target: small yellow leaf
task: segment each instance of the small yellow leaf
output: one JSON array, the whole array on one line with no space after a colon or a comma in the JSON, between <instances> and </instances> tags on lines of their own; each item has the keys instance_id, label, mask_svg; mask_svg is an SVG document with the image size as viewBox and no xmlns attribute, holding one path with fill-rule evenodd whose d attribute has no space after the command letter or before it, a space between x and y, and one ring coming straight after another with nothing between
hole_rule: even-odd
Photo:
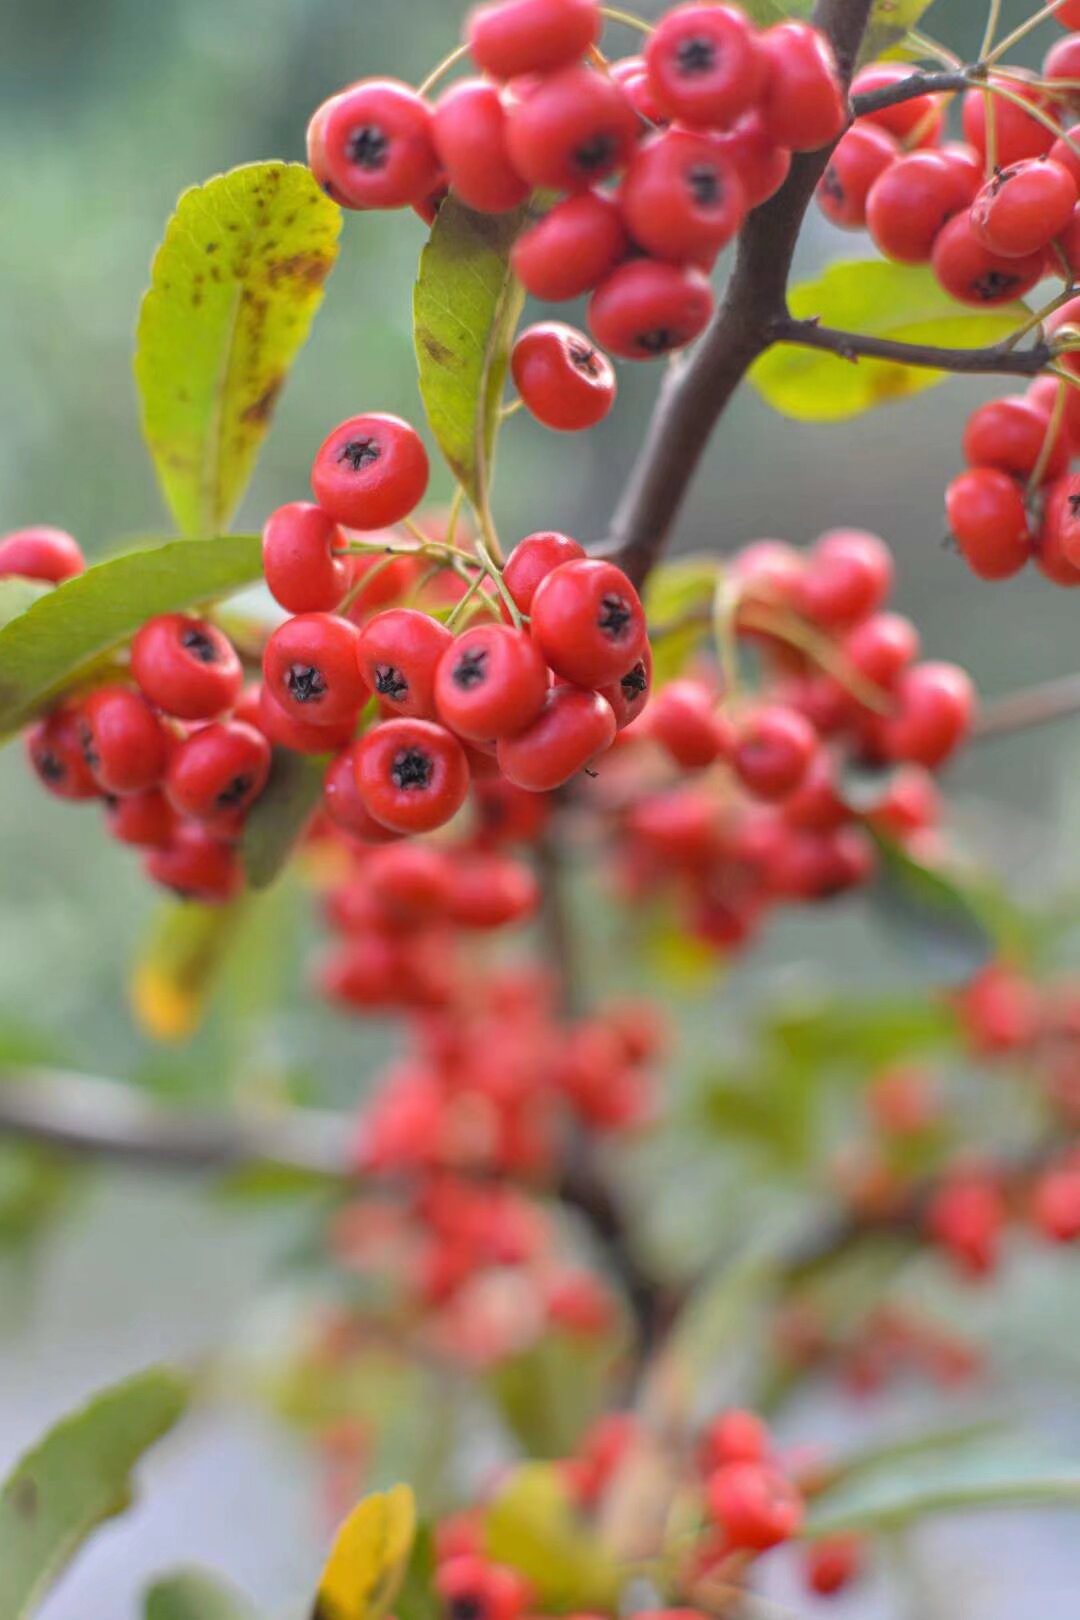
<instances>
[{"instance_id":1,"label":"small yellow leaf","mask_svg":"<svg viewBox=\"0 0 1080 1620\"><path fill-rule=\"evenodd\" d=\"M364 1498L341 1525L321 1577L311 1620L381 1620L394 1601L403 1577L416 1531L415 1500L411 1489L401 1484L386 1492Z\"/></svg>"},{"instance_id":2,"label":"small yellow leaf","mask_svg":"<svg viewBox=\"0 0 1080 1620\"><path fill-rule=\"evenodd\" d=\"M243 900L223 906L203 906L188 902L164 906L157 914L148 939L142 945L129 982L129 1000L136 1023L152 1040L181 1043L194 1034L201 1022L217 983L236 929L245 909Z\"/></svg>"}]
</instances>

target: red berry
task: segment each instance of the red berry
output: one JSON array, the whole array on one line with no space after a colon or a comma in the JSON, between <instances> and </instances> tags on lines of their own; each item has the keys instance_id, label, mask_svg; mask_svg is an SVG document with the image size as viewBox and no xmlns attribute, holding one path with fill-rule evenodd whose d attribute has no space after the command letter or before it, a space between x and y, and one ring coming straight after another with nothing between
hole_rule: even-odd
<instances>
[{"instance_id":1,"label":"red berry","mask_svg":"<svg viewBox=\"0 0 1080 1620\"><path fill-rule=\"evenodd\" d=\"M1075 535L1073 518L1066 505L1056 503L1045 508L1039 529L1033 539L1033 558L1040 572L1054 583L1067 588L1080 587L1080 567L1070 561L1063 547L1064 540L1076 554L1080 556L1080 527Z\"/></svg>"},{"instance_id":2,"label":"red berry","mask_svg":"<svg viewBox=\"0 0 1080 1620\"><path fill-rule=\"evenodd\" d=\"M651 692L653 663L651 648L647 643L643 654L618 681L602 686L598 690L610 705L616 717L617 728L620 732L633 723L645 710L649 702Z\"/></svg>"},{"instance_id":3,"label":"red berry","mask_svg":"<svg viewBox=\"0 0 1080 1620\"><path fill-rule=\"evenodd\" d=\"M364 862L363 877L367 892L394 926L408 928L444 916L449 909L455 868L445 852L432 846L415 842L392 844L374 853Z\"/></svg>"},{"instance_id":4,"label":"red berry","mask_svg":"<svg viewBox=\"0 0 1080 1620\"><path fill-rule=\"evenodd\" d=\"M1036 1182L1032 1197L1032 1216L1038 1229L1053 1242L1072 1243L1080 1236L1080 1169L1072 1165L1066 1165L1048 1171Z\"/></svg>"},{"instance_id":5,"label":"red berry","mask_svg":"<svg viewBox=\"0 0 1080 1620\"><path fill-rule=\"evenodd\" d=\"M895 138L885 130L871 123L858 122L847 131L834 150L816 193L821 210L832 223L843 228L861 228L867 223L867 201L870 190L881 175L897 161L899 153Z\"/></svg>"},{"instance_id":6,"label":"red berry","mask_svg":"<svg viewBox=\"0 0 1080 1620\"><path fill-rule=\"evenodd\" d=\"M563 785L611 745L616 733L615 717L610 705L599 693L564 684L550 689L541 714L527 729L513 737L499 740L497 751L498 762L505 776L517 786L533 792L546 792Z\"/></svg>"},{"instance_id":7,"label":"red berry","mask_svg":"<svg viewBox=\"0 0 1080 1620\"><path fill-rule=\"evenodd\" d=\"M898 685L896 711L882 726L882 740L889 759L920 764L930 769L936 768L955 752L969 732L974 713L975 697L971 681L963 670L952 664L928 662L916 665L904 673Z\"/></svg>"},{"instance_id":8,"label":"red berry","mask_svg":"<svg viewBox=\"0 0 1080 1620\"><path fill-rule=\"evenodd\" d=\"M503 570L503 581L520 612L526 614L530 613L534 594L541 581L556 568L565 563L586 558L584 548L572 537L553 531L543 531L526 537L514 548Z\"/></svg>"},{"instance_id":9,"label":"red berry","mask_svg":"<svg viewBox=\"0 0 1080 1620\"><path fill-rule=\"evenodd\" d=\"M676 129L659 133L641 145L628 167L619 195L624 219L634 240L653 257L683 263L722 249L740 229L747 205L738 172L720 148L707 135ZM719 16L725 9L713 6Z\"/></svg>"},{"instance_id":10,"label":"red berry","mask_svg":"<svg viewBox=\"0 0 1080 1620\"><path fill-rule=\"evenodd\" d=\"M886 257L905 263L929 262L938 238L947 222L969 206L977 185L968 172L940 152L915 152L899 158L874 182L867 197L866 220L873 242Z\"/></svg>"},{"instance_id":11,"label":"red berry","mask_svg":"<svg viewBox=\"0 0 1080 1620\"><path fill-rule=\"evenodd\" d=\"M863 1558L863 1543L861 1538L853 1533L839 1533L811 1543L806 1550L804 1563L806 1583L810 1590L819 1596L831 1596L849 1586L860 1575Z\"/></svg>"},{"instance_id":12,"label":"red berry","mask_svg":"<svg viewBox=\"0 0 1080 1620\"><path fill-rule=\"evenodd\" d=\"M479 625L458 637L444 653L436 670L435 699L440 721L460 736L480 742L514 734L532 723L543 707L551 680L536 642L525 632L500 624Z\"/></svg>"},{"instance_id":13,"label":"red berry","mask_svg":"<svg viewBox=\"0 0 1080 1620\"><path fill-rule=\"evenodd\" d=\"M499 80L537 73L550 73L581 58L599 38L602 22L597 0L495 0L491 3L477 6L469 13L465 32L470 54L480 68Z\"/></svg>"},{"instance_id":14,"label":"red berry","mask_svg":"<svg viewBox=\"0 0 1080 1620\"><path fill-rule=\"evenodd\" d=\"M208 725L193 733L172 754L166 778L166 790L170 803L182 814L200 819L209 819L231 811L246 812L265 787L270 771L270 746L265 736L253 726L241 721L231 720Z\"/></svg>"},{"instance_id":15,"label":"red berry","mask_svg":"<svg viewBox=\"0 0 1080 1620\"><path fill-rule=\"evenodd\" d=\"M842 644L842 653L847 664L882 690L891 690L902 673L918 656L920 649L920 636L910 620L898 614L885 612L872 614L849 632Z\"/></svg>"},{"instance_id":16,"label":"red berry","mask_svg":"<svg viewBox=\"0 0 1080 1620\"><path fill-rule=\"evenodd\" d=\"M10 533L0 539L0 578L16 576L56 583L60 583L83 572L86 566L84 556L77 542L65 531L45 526L37 526Z\"/></svg>"},{"instance_id":17,"label":"red berry","mask_svg":"<svg viewBox=\"0 0 1080 1620\"><path fill-rule=\"evenodd\" d=\"M757 102L766 73L758 36L742 12L726 5L702 4L692 0L665 13L649 37L644 51L649 85L656 104L667 117L687 124L715 128L726 128Z\"/></svg>"},{"instance_id":18,"label":"red berry","mask_svg":"<svg viewBox=\"0 0 1080 1620\"><path fill-rule=\"evenodd\" d=\"M528 196L530 188L513 167L506 150L506 114L498 87L483 79L468 79L454 84L442 97L434 110L433 129L436 150L453 192L472 209L498 213L513 209Z\"/></svg>"},{"instance_id":19,"label":"red berry","mask_svg":"<svg viewBox=\"0 0 1080 1620\"><path fill-rule=\"evenodd\" d=\"M392 609L371 619L361 631L357 648L358 664L364 679L386 712L415 718L434 719L436 714L435 681L439 661L453 643L452 633L440 622L415 609Z\"/></svg>"},{"instance_id":20,"label":"red berry","mask_svg":"<svg viewBox=\"0 0 1080 1620\"><path fill-rule=\"evenodd\" d=\"M912 835L936 826L941 821L941 801L939 792L933 780L922 768L913 765L901 767L891 775L882 798L866 816L867 825L886 836L903 841Z\"/></svg>"},{"instance_id":21,"label":"red berry","mask_svg":"<svg viewBox=\"0 0 1080 1620\"><path fill-rule=\"evenodd\" d=\"M123 686L108 686L91 693L76 709L81 740L87 765L101 788L110 795L139 792L157 785L163 776L168 755L169 737L151 706L141 694Z\"/></svg>"},{"instance_id":22,"label":"red berry","mask_svg":"<svg viewBox=\"0 0 1080 1620\"><path fill-rule=\"evenodd\" d=\"M335 725L317 724L298 718L288 712L276 701L265 685L259 688L257 726L271 742L292 751L307 755L324 755L345 747L352 739L357 717L351 713Z\"/></svg>"},{"instance_id":23,"label":"red berry","mask_svg":"<svg viewBox=\"0 0 1080 1620\"><path fill-rule=\"evenodd\" d=\"M177 826L169 843L162 848L150 850L145 858L144 869L150 878L185 899L208 904L224 903L236 896L244 883L236 851L197 822L186 822Z\"/></svg>"},{"instance_id":24,"label":"red berry","mask_svg":"<svg viewBox=\"0 0 1080 1620\"><path fill-rule=\"evenodd\" d=\"M971 209L972 230L980 242L993 253L1013 258L1036 253L1062 232L1070 220L1077 201L1077 186L1070 171L1047 158L1038 158L998 169L976 197Z\"/></svg>"},{"instance_id":25,"label":"red berry","mask_svg":"<svg viewBox=\"0 0 1080 1620\"><path fill-rule=\"evenodd\" d=\"M335 757L327 769L323 785L322 808L337 828L364 843L381 844L395 840L399 835L386 828L372 817L360 795L356 784L355 755L358 744L352 743Z\"/></svg>"},{"instance_id":26,"label":"red berry","mask_svg":"<svg viewBox=\"0 0 1080 1620\"><path fill-rule=\"evenodd\" d=\"M360 634L350 622L332 614L312 613L294 617L274 631L265 647L262 672L269 697L288 715L307 724L330 728L354 720L367 692L357 659Z\"/></svg>"},{"instance_id":27,"label":"red berry","mask_svg":"<svg viewBox=\"0 0 1080 1620\"><path fill-rule=\"evenodd\" d=\"M172 841L177 824L177 817L165 796L157 787L111 800L106 809L106 823L109 834L119 842L141 848L163 848Z\"/></svg>"},{"instance_id":28,"label":"red berry","mask_svg":"<svg viewBox=\"0 0 1080 1620\"><path fill-rule=\"evenodd\" d=\"M657 103L650 84L644 56L636 55L609 62L608 71L623 87L635 110L643 120L658 127L665 125L668 121Z\"/></svg>"},{"instance_id":29,"label":"red berry","mask_svg":"<svg viewBox=\"0 0 1080 1620\"><path fill-rule=\"evenodd\" d=\"M794 21L778 24L761 36L761 47L767 57L768 69L761 105L766 125L776 142L795 151L817 150L838 139L848 119L847 101L827 38L810 24Z\"/></svg>"},{"instance_id":30,"label":"red berry","mask_svg":"<svg viewBox=\"0 0 1080 1620\"><path fill-rule=\"evenodd\" d=\"M509 1567L489 1562L480 1556L466 1553L442 1561L437 1568L434 1582L436 1591L441 1599L446 1620L460 1620L464 1616L471 1620L518 1620L526 1608L527 1590L523 1577Z\"/></svg>"},{"instance_id":31,"label":"red berry","mask_svg":"<svg viewBox=\"0 0 1080 1620\"><path fill-rule=\"evenodd\" d=\"M732 1408L723 1412L709 1423L702 1434L699 1450L700 1463L704 1472L710 1473L723 1466L734 1463L762 1463L767 1461L772 1449L770 1433L766 1424L752 1412L738 1408Z\"/></svg>"},{"instance_id":32,"label":"red berry","mask_svg":"<svg viewBox=\"0 0 1080 1620\"><path fill-rule=\"evenodd\" d=\"M1008 578L1022 569L1031 554L1031 539L1022 491L1014 479L1006 473L991 467L977 467L955 478L946 491L946 508L950 529L966 561L978 577L991 580Z\"/></svg>"},{"instance_id":33,"label":"red berry","mask_svg":"<svg viewBox=\"0 0 1080 1620\"><path fill-rule=\"evenodd\" d=\"M1044 480L1057 478L1067 470L1070 457L1069 443L1062 427L1058 427L1049 446L1050 412L1041 408L1029 397L1012 395L988 402L977 409L969 420L963 438L964 457L971 467L996 468L1019 479L1030 479L1048 448L1042 475Z\"/></svg>"},{"instance_id":34,"label":"red berry","mask_svg":"<svg viewBox=\"0 0 1080 1620\"><path fill-rule=\"evenodd\" d=\"M1007 167L1017 162L1046 154L1055 138L1053 132L1015 103L993 94L990 99L993 112L996 164ZM971 89L963 97L962 120L964 138L985 158L987 150L987 98L982 89ZM1049 111L1046 96L1038 90L1011 80L1007 83L991 78L990 83L1000 82L1006 90L1044 111Z\"/></svg>"},{"instance_id":35,"label":"red berry","mask_svg":"<svg viewBox=\"0 0 1080 1620\"><path fill-rule=\"evenodd\" d=\"M876 610L888 596L893 584L894 568L891 551L881 538L865 531L840 529L822 535L811 550L795 590L795 606L801 614L825 629L847 628Z\"/></svg>"},{"instance_id":36,"label":"red berry","mask_svg":"<svg viewBox=\"0 0 1080 1620\"><path fill-rule=\"evenodd\" d=\"M529 413L546 426L559 431L577 431L594 426L608 414L614 402L617 387L614 371L606 356L596 349L587 337L575 329L558 322L544 322L529 328L517 340L512 351L511 366L514 383Z\"/></svg>"},{"instance_id":37,"label":"red berry","mask_svg":"<svg viewBox=\"0 0 1080 1620\"><path fill-rule=\"evenodd\" d=\"M1061 101L1067 105L1076 100L1075 82L1080 79L1080 39L1071 37L1060 40L1053 45L1043 60L1041 75L1043 80L1073 81L1073 89L1066 83L1061 85Z\"/></svg>"},{"instance_id":38,"label":"red berry","mask_svg":"<svg viewBox=\"0 0 1080 1620\"><path fill-rule=\"evenodd\" d=\"M790 707L775 704L762 707L738 724L734 742L732 764L741 782L755 797L771 800L781 800L793 793L806 776L818 747L817 733L806 718Z\"/></svg>"},{"instance_id":39,"label":"red berry","mask_svg":"<svg viewBox=\"0 0 1080 1620\"><path fill-rule=\"evenodd\" d=\"M711 133L711 139L715 147L726 156L734 167L743 188L746 205L749 209L757 208L776 193L787 178L791 165L791 152L773 140L759 109L747 112L731 129Z\"/></svg>"},{"instance_id":40,"label":"red berry","mask_svg":"<svg viewBox=\"0 0 1080 1620\"><path fill-rule=\"evenodd\" d=\"M427 453L414 427L398 417L381 413L370 413L345 420L324 441L315 457L310 480L317 502L335 523L363 531L387 528L409 515L422 500L430 477Z\"/></svg>"},{"instance_id":41,"label":"red berry","mask_svg":"<svg viewBox=\"0 0 1080 1620\"><path fill-rule=\"evenodd\" d=\"M1001 1194L995 1183L987 1177L971 1173L956 1177L945 1185L934 1195L927 1213L927 1229L931 1237L945 1249L962 1272L975 1278L987 1275L996 1268L1005 1213Z\"/></svg>"},{"instance_id":42,"label":"red berry","mask_svg":"<svg viewBox=\"0 0 1080 1620\"><path fill-rule=\"evenodd\" d=\"M561 201L517 239L511 254L512 269L529 293L546 302L566 301L592 291L616 267L628 248L628 237L617 202L605 192L588 190Z\"/></svg>"},{"instance_id":43,"label":"red berry","mask_svg":"<svg viewBox=\"0 0 1080 1620\"><path fill-rule=\"evenodd\" d=\"M1048 153L1049 159L1069 170L1080 191L1080 154L1073 148L1080 143L1080 123L1066 129L1065 133L1070 139L1057 138Z\"/></svg>"},{"instance_id":44,"label":"red berry","mask_svg":"<svg viewBox=\"0 0 1080 1620\"><path fill-rule=\"evenodd\" d=\"M620 265L596 290L589 303L588 322L595 339L607 350L625 359L648 360L684 346L703 331L713 312L713 294L707 277L694 267L665 264L646 259Z\"/></svg>"},{"instance_id":45,"label":"red berry","mask_svg":"<svg viewBox=\"0 0 1080 1620\"><path fill-rule=\"evenodd\" d=\"M1057 22L1066 29L1075 30L1080 29L1080 0L1058 0L1054 15Z\"/></svg>"},{"instance_id":46,"label":"red berry","mask_svg":"<svg viewBox=\"0 0 1080 1620\"><path fill-rule=\"evenodd\" d=\"M1006 257L992 253L975 236L968 214L962 213L951 219L934 242L933 263L936 276L944 289L960 302L985 306L999 304L1022 297L1036 285L1044 274L1044 255L1042 251L1023 257Z\"/></svg>"},{"instance_id":47,"label":"red berry","mask_svg":"<svg viewBox=\"0 0 1080 1620\"><path fill-rule=\"evenodd\" d=\"M726 731L717 718L714 696L703 682L683 677L670 682L656 695L650 710L649 733L675 763L686 769L703 768L715 762L725 749Z\"/></svg>"},{"instance_id":48,"label":"red berry","mask_svg":"<svg viewBox=\"0 0 1080 1620\"><path fill-rule=\"evenodd\" d=\"M439 179L439 166L433 141L431 114L426 102L409 85L390 79L364 80L338 93L316 111L308 128L308 162L318 183L341 205L359 209L397 208L419 203L435 189Z\"/></svg>"},{"instance_id":49,"label":"red berry","mask_svg":"<svg viewBox=\"0 0 1080 1620\"><path fill-rule=\"evenodd\" d=\"M392 719L376 725L355 747L354 766L358 792L371 816L391 830L406 834L430 831L450 820L463 805L469 787L469 768L461 743L441 726L425 720Z\"/></svg>"},{"instance_id":50,"label":"red berry","mask_svg":"<svg viewBox=\"0 0 1080 1620\"><path fill-rule=\"evenodd\" d=\"M333 554L346 543L337 526L316 504L294 501L272 512L263 530L263 568L268 588L278 603L291 613L332 610L340 603L348 587L349 571L346 561Z\"/></svg>"},{"instance_id":51,"label":"red berry","mask_svg":"<svg viewBox=\"0 0 1080 1620\"><path fill-rule=\"evenodd\" d=\"M220 630L206 622L179 614L166 614L148 621L136 634L131 647L131 671L147 699L167 713L183 719L209 719L232 707L243 686L243 668L232 644Z\"/></svg>"},{"instance_id":52,"label":"red berry","mask_svg":"<svg viewBox=\"0 0 1080 1620\"><path fill-rule=\"evenodd\" d=\"M765 1551L797 1535L802 1526L804 1511L802 1498L794 1484L776 1469L758 1463L736 1462L720 1468L708 1479L707 1494L710 1511L724 1530L728 1544L733 1548L750 1551Z\"/></svg>"},{"instance_id":53,"label":"red berry","mask_svg":"<svg viewBox=\"0 0 1080 1620\"><path fill-rule=\"evenodd\" d=\"M1043 546L1048 545L1074 568L1080 568L1080 475L1069 474L1056 481L1048 490L1043 511L1041 530Z\"/></svg>"},{"instance_id":54,"label":"red berry","mask_svg":"<svg viewBox=\"0 0 1080 1620\"><path fill-rule=\"evenodd\" d=\"M454 862L451 873L450 916L457 926L473 929L492 929L523 921L535 912L539 899L539 885L527 866L505 855L492 853L472 855L463 860Z\"/></svg>"},{"instance_id":55,"label":"red berry","mask_svg":"<svg viewBox=\"0 0 1080 1620\"><path fill-rule=\"evenodd\" d=\"M875 125L887 131L903 143L915 137L920 145L930 146L935 143L943 122L942 106L928 94L913 97L895 105L860 116L856 127ZM853 79L851 91L853 97L872 93L907 81L913 74L912 66L901 62L876 62L860 70Z\"/></svg>"},{"instance_id":56,"label":"red berry","mask_svg":"<svg viewBox=\"0 0 1080 1620\"><path fill-rule=\"evenodd\" d=\"M42 785L54 796L72 801L86 800L101 797L101 789L91 772L85 758L79 718L75 710L61 708L34 724L26 733L26 751L31 764Z\"/></svg>"},{"instance_id":57,"label":"red berry","mask_svg":"<svg viewBox=\"0 0 1080 1620\"><path fill-rule=\"evenodd\" d=\"M645 616L638 594L625 574L615 564L592 559L568 562L547 576L536 589L531 606L531 631L550 667L565 680L581 686L599 686L621 678L645 650L647 635Z\"/></svg>"},{"instance_id":58,"label":"red berry","mask_svg":"<svg viewBox=\"0 0 1080 1620\"><path fill-rule=\"evenodd\" d=\"M508 151L514 167L533 186L573 192L584 191L627 162L639 132L639 121L621 85L604 75L582 65L564 68L545 79L510 111L508 121Z\"/></svg>"}]
</instances>

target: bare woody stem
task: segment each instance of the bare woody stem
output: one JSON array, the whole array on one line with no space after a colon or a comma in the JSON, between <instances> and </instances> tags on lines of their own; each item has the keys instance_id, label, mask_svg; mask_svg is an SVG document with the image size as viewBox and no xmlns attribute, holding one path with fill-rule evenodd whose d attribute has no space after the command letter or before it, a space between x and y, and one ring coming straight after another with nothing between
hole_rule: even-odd
<instances>
[{"instance_id":1,"label":"bare woody stem","mask_svg":"<svg viewBox=\"0 0 1080 1620\"><path fill-rule=\"evenodd\" d=\"M774 341L822 350L854 362L861 358L888 360L914 367L940 370L961 374L991 374L1035 376L1049 364L1053 356L1050 346L1042 342L1023 350L1008 346L1009 342L973 349L942 347L896 341L829 328L812 319L800 320L786 314L774 321L771 329Z\"/></svg>"}]
</instances>

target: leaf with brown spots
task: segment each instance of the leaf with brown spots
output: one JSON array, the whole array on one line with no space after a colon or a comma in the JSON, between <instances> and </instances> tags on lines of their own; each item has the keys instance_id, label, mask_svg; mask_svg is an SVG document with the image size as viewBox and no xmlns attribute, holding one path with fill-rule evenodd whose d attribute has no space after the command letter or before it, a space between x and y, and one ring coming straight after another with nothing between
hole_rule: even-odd
<instances>
[{"instance_id":1,"label":"leaf with brown spots","mask_svg":"<svg viewBox=\"0 0 1080 1620\"><path fill-rule=\"evenodd\" d=\"M131 1472L143 1453L180 1420L189 1399L189 1386L180 1373L157 1367L105 1390L79 1411L61 1420L34 1449L23 1456L0 1489L0 1620L24 1620L94 1528L104 1520L125 1509L132 1497Z\"/></svg>"},{"instance_id":2,"label":"leaf with brown spots","mask_svg":"<svg viewBox=\"0 0 1080 1620\"><path fill-rule=\"evenodd\" d=\"M306 167L277 161L241 167L183 193L158 251L139 319L135 371L141 398L144 431L166 499L181 532L191 535L215 534L226 529L246 487L289 370L308 333L338 251L341 210L322 193Z\"/></svg>"}]
</instances>

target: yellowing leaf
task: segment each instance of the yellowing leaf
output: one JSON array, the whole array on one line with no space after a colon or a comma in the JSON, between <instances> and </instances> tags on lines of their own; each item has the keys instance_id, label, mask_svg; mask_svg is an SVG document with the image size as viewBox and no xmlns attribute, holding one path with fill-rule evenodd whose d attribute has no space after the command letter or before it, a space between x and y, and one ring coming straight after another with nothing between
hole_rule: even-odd
<instances>
[{"instance_id":1,"label":"yellowing leaf","mask_svg":"<svg viewBox=\"0 0 1080 1620\"><path fill-rule=\"evenodd\" d=\"M964 310L939 286L930 268L877 261L844 261L830 265L819 278L793 288L788 299L792 315L802 319L817 318L822 324L870 336L937 346L974 348L1002 340L1029 318L1025 305L1016 302L986 310ZM918 393L942 381L946 373L871 359L847 360L824 351L781 343L768 350L752 367L749 377L761 395L780 413L797 420L821 422L845 419L892 400Z\"/></svg>"},{"instance_id":2,"label":"yellowing leaf","mask_svg":"<svg viewBox=\"0 0 1080 1620\"><path fill-rule=\"evenodd\" d=\"M873 61L903 40L908 32L915 27L932 0L873 0L870 16L860 53L860 62Z\"/></svg>"},{"instance_id":3,"label":"yellowing leaf","mask_svg":"<svg viewBox=\"0 0 1080 1620\"><path fill-rule=\"evenodd\" d=\"M404 1575L416 1531L415 1500L409 1487L399 1485L384 1493L374 1494L362 1500L340 1527L319 1584L312 1620L381 1620L392 1605Z\"/></svg>"},{"instance_id":4,"label":"yellowing leaf","mask_svg":"<svg viewBox=\"0 0 1080 1620\"><path fill-rule=\"evenodd\" d=\"M489 1509L485 1523L485 1548L488 1556L519 1571L532 1583L541 1609L608 1610L614 1606L619 1584L618 1570L600 1540L578 1519L557 1465L529 1462L516 1469Z\"/></svg>"},{"instance_id":5,"label":"yellowing leaf","mask_svg":"<svg viewBox=\"0 0 1080 1620\"><path fill-rule=\"evenodd\" d=\"M216 907L187 903L169 904L160 911L132 972L128 994L137 1025L152 1039L180 1044L192 1036L200 1025L244 908L240 903Z\"/></svg>"},{"instance_id":6,"label":"yellowing leaf","mask_svg":"<svg viewBox=\"0 0 1080 1620\"><path fill-rule=\"evenodd\" d=\"M183 193L153 263L151 285L143 301L138 327L135 369L141 400L144 433L167 501L181 532L197 537L226 529L246 486L290 366L306 338L336 257L341 215L303 165L269 162L238 168Z\"/></svg>"}]
</instances>

